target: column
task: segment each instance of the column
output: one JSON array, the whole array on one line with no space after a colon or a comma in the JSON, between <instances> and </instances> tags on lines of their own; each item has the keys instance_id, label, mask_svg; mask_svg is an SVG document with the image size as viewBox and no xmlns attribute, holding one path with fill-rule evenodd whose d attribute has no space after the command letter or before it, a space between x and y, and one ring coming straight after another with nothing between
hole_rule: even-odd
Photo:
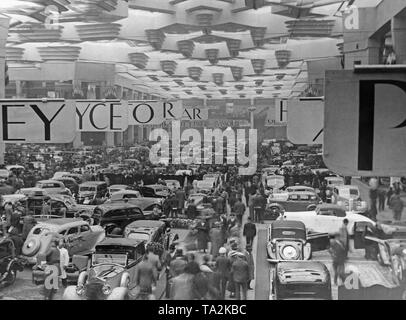
<instances>
[{"instance_id":1,"label":"column","mask_svg":"<svg viewBox=\"0 0 406 320\"><path fill-rule=\"evenodd\" d=\"M108 147L114 147L115 145L114 136L115 132L107 132L105 133L106 145Z\"/></svg>"},{"instance_id":2,"label":"column","mask_svg":"<svg viewBox=\"0 0 406 320\"><path fill-rule=\"evenodd\" d=\"M76 132L75 135L75 137L73 141L73 147L74 149L78 149L82 147L83 144L81 138L81 132ZM73 80L72 83L72 89L74 93L75 91L73 90L77 89L81 89L81 81L75 80ZM80 92L82 91L78 91ZM79 93L81 94L83 93Z\"/></svg>"},{"instance_id":3,"label":"column","mask_svg":"<svg viewBox=\"0 0 406 320\"><path fill-rule=\"evenodd\" d=\"M134 127L136 126L130 125L129 125L127 133L127 144L131 146L134 145L134 133L136 128Z\"/></svg>"},{"instance_id":4,"label":"column","mask_svg":"<svg viewBox=\"0 0 406 320\"><path fill-rule=\"evenodd\" d=\"M406 64L406 18L396 17L392 19L392 35L393 45L396 56L396 63L399 64Z\"/></svg>"}]
</instances>

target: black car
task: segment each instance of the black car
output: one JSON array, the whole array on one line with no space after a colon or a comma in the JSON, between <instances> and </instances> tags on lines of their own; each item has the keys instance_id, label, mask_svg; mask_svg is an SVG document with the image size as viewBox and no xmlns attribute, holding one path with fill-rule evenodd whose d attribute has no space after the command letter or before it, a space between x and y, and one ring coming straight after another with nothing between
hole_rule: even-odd
<instances>
[{"instance_id":1,"label":"black car","mask_svg":"<svg viewBox=\"0 0 406 320\"><path fill-rule=\"evenodd\" d=\"M97 206L94 210L93 216L94 224L99 224L106 229L106 234L121 235L127 225L134 221L141 220L145 220L146 218L144 214L140 208L134 204L121 202L117 203L112 202L112 203L105 204Z\"/></svg>"},{"instance_id":2,"label":"black car","mask_svg":"<svg viewBox=\"0 0 406 320\"><path fill-rule=\"evenodd\" d=\"M270 286L270 300L332 300L331 277L327 268L323 263L314 261L294 261L290 262L280 262L276 265L275 269L271 271Z\"/></svg>"}]
</instances>

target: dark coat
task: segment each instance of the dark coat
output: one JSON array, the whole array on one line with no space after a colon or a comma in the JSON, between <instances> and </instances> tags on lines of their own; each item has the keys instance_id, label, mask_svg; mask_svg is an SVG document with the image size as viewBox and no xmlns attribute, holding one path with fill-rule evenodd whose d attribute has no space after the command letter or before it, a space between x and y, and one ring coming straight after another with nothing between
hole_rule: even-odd
<instances>
[{"instance_id":1,"label":"dark coat","mask_svg":"<svg viewBox=\"0 0 406 320\"><path fill-rule=\"evenodd\" d=\"M249 280L249 267L247 262L242 259L238 259L232 264L231 271L234 283L235 282L242 283L247 283Z\"/></svg>"},{"instance_id":2,"label":"dark coat","mask_svg":"<svg viewBox=\"0 0 406 320\"><path fill-rule=\"evenodd\" d=\"M229 258L224 256L218 256L216 260L216 269L220 276L224 278L228 278L230 274L231 268L231 262Z\"/></svg>"},{"instance_id":3,"label":"dark coat","mask_svg":"<svg viewBox=\"0 0 406 320\"><path fill-rule=\"evenodd\" d=\"M243 231L243 235L247 237L255 237L257 232L255 224L250 222L247 222L244 226Z\"/></svg>"}]
</instances>

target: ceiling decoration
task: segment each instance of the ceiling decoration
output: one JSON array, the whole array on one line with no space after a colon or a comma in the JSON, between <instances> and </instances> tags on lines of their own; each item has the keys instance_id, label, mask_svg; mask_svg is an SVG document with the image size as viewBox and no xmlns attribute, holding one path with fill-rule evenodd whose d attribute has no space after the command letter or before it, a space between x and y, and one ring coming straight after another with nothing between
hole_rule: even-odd
<instances>
[{"instance_id":1,"label":"ceiling decoration","mask_svg":"<svg viewBox=\"0 0 406 320\"><path fill-rule=\"evenodd\" d=\"M340 57L342 53L342 20L334 15L344 1L329 1L330 5L321 5L322 1L306 0L303 5L298 1L276 4L272 1L256 2L261 10L254 10L246 0L85 0L38 0L26 1L12 0L14 4L4 8L0 5L4 13L11 17L11 24L6 55L11 69L14 64L64 60L116 64L116 74L129 81L135 88L144 87L165 98L236 99L285 97L298 96L308 82L307 60ZM50 28L45 23L47 19L46 8L53 4L59 11L59 23ZM325 57L320 57L320 52L326 52Z\"/></svg>"}]
</instances>

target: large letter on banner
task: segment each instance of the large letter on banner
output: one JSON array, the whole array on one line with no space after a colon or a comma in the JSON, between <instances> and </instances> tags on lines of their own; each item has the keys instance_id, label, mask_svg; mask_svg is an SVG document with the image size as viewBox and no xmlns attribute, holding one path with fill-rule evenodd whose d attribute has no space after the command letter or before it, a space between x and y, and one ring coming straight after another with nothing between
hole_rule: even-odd
<instances>
[{"instance_id":1,"label":"large letter on banner","mask_svg":"<svg viewBox=\"0 0 406 320\"><path fill-rule=\"evenodd\" d=\"M325 164L333 171L348 176L403 176L406 171L406 74L404 68L382 68L360 67L354 71L328 71L326 77L324 152Z\"/></svg>"},{"instance_id":2,"label":"large letter on banner","mask_svg":"<svg viewBox=\"0 0 406 320\"><path fill-rule=\"evenodd\" d=\"M324 123L324 98L300 98L289 100L289 115L287 129L287 136L289 141L295 144L322 144L322 134Z\"/></svg>"},{"instance_id":3,"label":"large letter on banner","mask_svg":"<svg viewBox=\"0 0 406 320\"><path fill-rule=\"evenodd\" d=\"M128 127L128 106L126 101L114 100L75 100L76 110L76 124L77 130L81 132L85 131L92 132L120 132L125 131Z\"/></svg>"},{"instance_id":4,"label":"large letter on banner","mask_svg":"<svg viewBox=\"0 0 406 320\"><path fill-rule=\"evenodd\" d=\"M56 100L0 100L1 106L1 120L2 128L1 133L3 142L42 143L69 143L74 140L76 131L75 122L75 109L72 101L66 101L62 99Z\"/></svg>"},{"instance_id":5,"label":"large letter on banner","mask_svg":"<svg viewBox=\"0 0 406 320\"><path fill-rule=\"evenodd\" d=\"M182 101L129 101L128 112L128 125L157 125L161 124L165 121L170 120L181 120L183 112L183 106Z\"/></svg>"}]
</instances>

